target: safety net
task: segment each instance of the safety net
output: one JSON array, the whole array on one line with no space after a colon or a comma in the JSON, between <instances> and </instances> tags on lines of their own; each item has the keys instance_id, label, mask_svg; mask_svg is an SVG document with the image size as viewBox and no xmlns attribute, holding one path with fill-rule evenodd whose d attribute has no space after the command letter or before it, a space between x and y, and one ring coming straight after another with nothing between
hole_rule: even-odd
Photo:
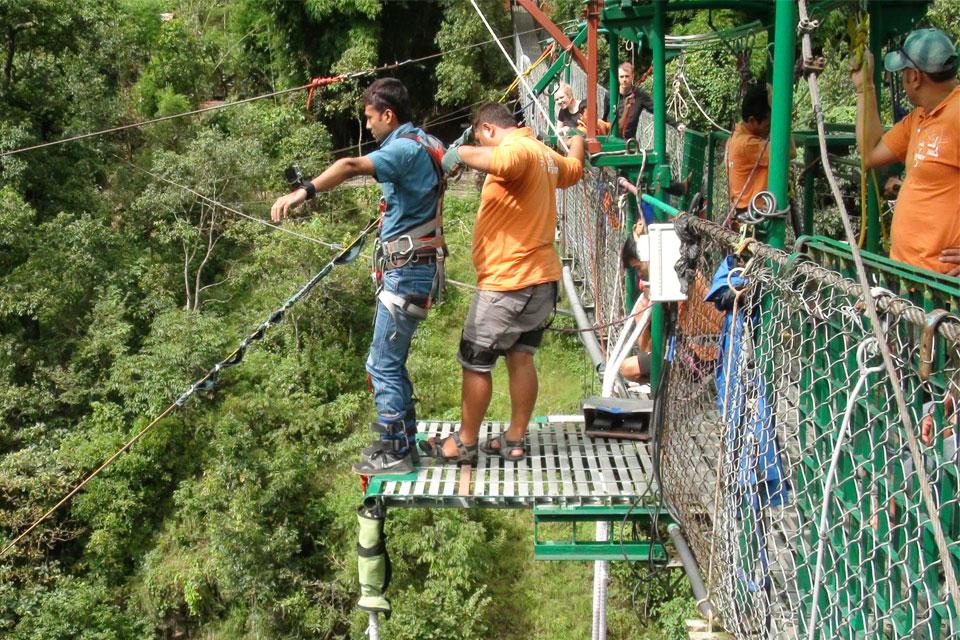
<instances>
[{"instance_id":1,"label":"safety net","mask_svg":"<svg viewBox=\"0 0 960 640\"><path fill-rule=\"evenodd\" d=\"M735 255L741 237L710 222L684 215L677 223L688 261L682 265L691 301L680 305L668 381L660 460L661 489L672 512L683 527L708 586L711 601L726 628L739 637L957 637L960 623L947 581L945 562L960 570L960 503L958 499L957 402L960 397L959 325L949 321L928 328L928 315L902 298L876 291L881 321L910 414L909 427L922 455L915 461L893 398L893 384L883 369L859 285L806 260L765 247L753 257Z\"/></svg>"}]
</instances>

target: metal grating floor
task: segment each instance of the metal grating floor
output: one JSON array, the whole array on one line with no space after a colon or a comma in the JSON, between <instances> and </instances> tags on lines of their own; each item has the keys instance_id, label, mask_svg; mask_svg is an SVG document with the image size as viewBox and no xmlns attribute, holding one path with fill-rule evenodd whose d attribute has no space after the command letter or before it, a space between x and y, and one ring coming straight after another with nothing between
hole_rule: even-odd
<instances>
[{"instance_id":1,"label":"metal grating floor","mask_svg":"<svg viewBox=\"0 0 960 640\"><path fill-rule=\"evenodd\" d=\"M366 493L367 498L380 498L387 506L410 507L530 507L535 505L596 506L653 503L656 498L653 482L652 448L649 444L635 441L592 438L585 434L583 416L549 416L544 421L531 424L527 434L528 456L522 461L512 462L480 452L476 466L442 465L425 458L416 473L399 476L381 476L372 478ZM460 426L456 422L422 421L419 425L420 438L450 435ZM486 422L481 426L480 441L500 433L508 425L500 422Z\"/></svg>"}]
</instances>

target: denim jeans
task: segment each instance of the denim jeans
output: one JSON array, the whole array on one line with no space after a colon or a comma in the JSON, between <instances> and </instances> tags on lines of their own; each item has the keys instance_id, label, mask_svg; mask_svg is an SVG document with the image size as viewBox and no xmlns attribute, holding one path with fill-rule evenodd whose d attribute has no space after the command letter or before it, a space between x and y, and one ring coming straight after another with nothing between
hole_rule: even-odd
<instances>
[{"instance_id":1,"label":"denim jeans","mask_svg":"<svg viewBox=\"0 0 960 640\"><path fill-rule=\"evenodd\" d=\"M420 321L396 308L388 309L378 300L372 342L366 364L366 368L371 380L379 421L385 424L396 420L413 406L413 386L407 370L406 363L412 338ZM411 297L418 306L423 306L431 292L436 272L436 264L415 264L385 272L383 276L384 289L404 297Z\"/></svg>"}]
</instances>

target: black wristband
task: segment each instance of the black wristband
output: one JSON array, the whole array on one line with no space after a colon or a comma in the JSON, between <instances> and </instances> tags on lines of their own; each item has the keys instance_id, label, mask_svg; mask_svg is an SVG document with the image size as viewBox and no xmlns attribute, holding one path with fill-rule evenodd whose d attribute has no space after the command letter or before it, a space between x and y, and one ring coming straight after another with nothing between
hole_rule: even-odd
<instances>
[{"instance_id":1,"label":"black wristband","mask_svg":"<svg viewBox=\"0 0 960 640\"><path fill-rule=\"evenodd\" d=\"M306 193L306 200L309 200L315 197L317 190L312 181L304 181L300 186Z\"/></svg>"}]
</instances>

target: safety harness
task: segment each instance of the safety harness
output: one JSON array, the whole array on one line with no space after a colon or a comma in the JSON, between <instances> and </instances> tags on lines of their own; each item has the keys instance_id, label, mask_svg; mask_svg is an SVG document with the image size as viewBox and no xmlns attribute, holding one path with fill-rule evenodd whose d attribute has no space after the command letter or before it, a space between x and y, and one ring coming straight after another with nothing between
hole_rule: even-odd
<instances>
[{"instance_id":1,"label":"safety harness","mask_svg":"<svg viewBox=\"0 0 960 640\"><path fill-rule=\"evenodd\" d=\"M443 234L443 201L446 188L446 180L441 164L445 148L435 137L410 132L397 136L413 140L421 145L431 159L437 178L437 195L435 215L432 219L403 231L389 240L377 238L373 254L372 275L377 287L376 297L392 315L398 309L417 319L425 319L434 299L439 301L445 280L444 260L448 253ZM435 262L437 269L433 285L425 303L421 307L420 302L386 290L383 284L383 273L412 264ZM385 211L386 201L381 199L381 214Z\"/></svg>"}]
</instances>

